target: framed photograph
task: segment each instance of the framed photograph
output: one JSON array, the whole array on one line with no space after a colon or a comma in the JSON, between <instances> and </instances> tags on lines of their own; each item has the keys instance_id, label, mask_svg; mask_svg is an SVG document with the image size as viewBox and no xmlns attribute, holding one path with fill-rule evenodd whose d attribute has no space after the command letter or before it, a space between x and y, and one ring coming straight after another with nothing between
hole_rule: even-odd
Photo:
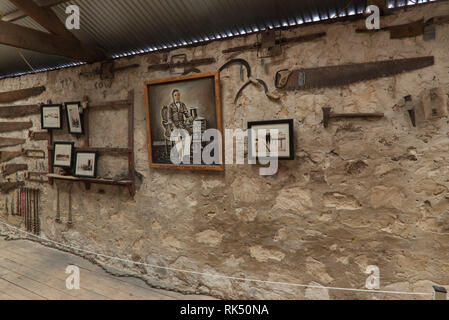
<instances>
[{"instance_id":1,"label":"framed photograph","mask_svg":"<svg viewBox=\"0 0 449 320\"><path fill-rule=\"evenodd\" d=\"M73 162L73 157L74 143L68 142L54 142L53 161L53 166L55 167L68 168L72 168Z\"/></svg>"},{"instance_id":2,"label":"framed photograph","mask_svg":"<svg viewBox=\"0 0 449 320\"><path fill-rule=\"evenodd\" d=\"M50 130L55 129L59 129L59 130L63 128L62 111L62 105L58 104L54 104L50 105L42 105L41 108L41 123L42 129L46 129Z\"/></svg>"},{"instance_id":3,"label":"framed photograph","mask_svg":"<svg viewBox=\"0 0 449 320\"><path fill-rule=\"evenodd\" d=\"M277 120L271 121L249 122L248 125L248 155L250 160L255 160L259 159L264 160L270 160L274 159L283 160L294 160L295 153L294 148L294 121L290 119L288 120ZM273 146L277 146L277 158L275 155L276 150L273 150Z\"/></svg>"},{"instance_id":4,"label":"framed photograph","mask_svg":"<svg viewBox=\"0 0 449 320\"><path fill-rule=\"evenodd\" d=\"M188 170L205 170L224 171L223 151L221 139L204 139L203 134L206 130L215 129L218 136L222 137L222 118L219 71L211 72L145 82L146 111L149 163L151 168L183 169ZM181 130L185 134L172 138ZM211 156L205 158L201 156L207 152ZM183 159L179 161L173 161L174 158Z\"/></svg>"},{"instance_id":5,"label":"framed photograph","mask_svg":"<svg viewBox=\"0 0 449 320\"><path fill-rule=\"evenodd\" d=\"M77 151L75 157L75 171L74 175L77 177L92 178L96 178L97 172L97 163L98 153L90 151Z\"/></svg>"},{"instance_id":6,"label":"framed photograph","mask_svg":"<svg viewBox=\"0 0 449 320\"><path fill-rule=\"evenodd\" d=\"M83 118L80 113L81 103L79 102L67 102L63 105L65 105L67 118L68 128L70 134L82 134L84 133L84 129Z\"/></svg>"}]
</instances>

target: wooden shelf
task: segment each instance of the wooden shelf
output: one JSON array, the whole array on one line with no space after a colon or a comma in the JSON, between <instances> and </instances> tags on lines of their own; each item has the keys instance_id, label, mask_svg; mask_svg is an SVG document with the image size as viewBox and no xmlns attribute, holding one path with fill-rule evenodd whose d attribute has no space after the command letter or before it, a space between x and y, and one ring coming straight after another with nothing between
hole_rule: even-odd
<instances>
[{"instance_id":1,"label":"wooden shelf","mask_svg":"<svg viewBox=\"0 0 449 320\"><path fill-rule=\"evenodd\" d=\"M81 147L83 148L76 147L76 151L89 151L94 152L96 151L100 153L107 153L124 154L128 154L133 152L133 150L129 148L103 148L85 147ZM49 146L48 149L50 151L54 151L54 147L53 146Z\"/></svg>"},{"instance_id":2,"label":"wooden shelf","mask_svg":"<svg viewBox=\"0 0 449 320\"><path fill-rule=\"evenodd\" d=\"M133 90L128 93L128 99L124 100L94 103L90 103L87 96L84 98L85 108L83 113L83 117L85 126L84 141L83 145L80 147L76 147L76 150L81 151L94 151L103 154L120 154L128 156L128 180L116 180L100 179L82 178L70 176L63 176L54 173L53 160L54 147L53 146L54 139L52 131L50 129L48 136L48 160L49 174L47 175L49 184L52 185L54 180L59 180L77 182L81 182L85 184L87 190L89 190L92 183L93 184L114 185L127 187L131 196L134 197L136 191L135 188L135 174L134 151L134 92ZM94 111L95 109L108 108L108 107L119 108L128 108L128 148L113 148L103 147L97 148L89 146L89 110Z\"/></svg>"},{"instance_id":3,"label":"wooden shelf","mask_svg":"<svg viewBox=\"0 0 449 320\"><path fill-rule=\"evenodd\" d=\"M121 186L127 186L129 190L131 195L133 195L134 189L134 184L132 180L114 180L110 179L92 178L85 178L70 176L66 176L55 174L46 174L49 179L66 181L73 182L81 182L85 184L87 190L91 189L90 188L90 184L114 185Z\"/></svg>"}]
</instances>

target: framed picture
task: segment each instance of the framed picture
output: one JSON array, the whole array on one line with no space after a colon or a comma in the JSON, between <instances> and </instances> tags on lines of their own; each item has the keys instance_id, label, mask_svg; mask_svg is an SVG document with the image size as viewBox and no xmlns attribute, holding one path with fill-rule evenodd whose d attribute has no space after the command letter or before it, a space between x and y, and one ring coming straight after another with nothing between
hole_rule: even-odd
<instances>
[{"instance_id":1,"label":"framed picture","mask_svg":"<svg viewBox=\"0 0 449 320\"><path fill-rule=\"evenodd\" d=\"M73 157L74 143L68 142L54 142L53 161L53 166L55 167L68 168L72 168L73 162Z\"/></svg>"},{"instance_id":2,"label":"framed picture","mask_svg":"<svg viewBox=\"0 0 449 320\"><path fill-rule=\"evenodd\" d=\"M90 151L77 151L75 157L75 171L74 175L77 177L92 178L96 178L97 172L97 163L98 153Z\"/></svg>"},{"instance_id":3,"label":"framed picture","mask_svg":"<svg viewBox=\"0 0 449 320\"><path fill-rule=\"evenodd\" d=\"M280 160L293 160L295 155L294 146L294 124L293 120L276 120L272 121L248 122L248 155L250 160L258 160L256 159L267 160L277 159ZM277 158L275 154L276 150L273 150L273 146L277 146Z\"/></svg>"},{"instance_id":4,"label":"framed picture","mask_svg":"<svg viewBox=\"0 0 449 320\"><path fill-rule=\"evenodd\" d=\"M65 105L67 118L68 128L70 134L83 134L84 132L84 128L83 119L80 113L81 103L79 102L67 102L63 105Z\"/></svg>"},{"instance_id":5,"label":"framed picture","mask_svg":"<svg viewBox=\"0 0 449 320\"><path fill-rule=\"evenodd\" d=\"M42 129L50 129L48 130L57 129L62 129L63 127L62 112L62 105L58 104L53 104L51 105L42 105L41 108L41 123Z\"/></svg>"},{"instance_id":6,"label":"framed picture","mask_svg":"<svg viewBox=\"0 0 449 320\"><path fill-rule=\"evenodd\" d=\"M211 72L145 82L146 111L149 163L150 167L157 168L195 170L205 170L224 171L222 144L222 118L219 71ZM217 133L219 140L204 138L203 134L206 130ZM207 152L209 156L202 157ZM176 136L182 131L183 135Z\"/></svg>"}]
</instances>

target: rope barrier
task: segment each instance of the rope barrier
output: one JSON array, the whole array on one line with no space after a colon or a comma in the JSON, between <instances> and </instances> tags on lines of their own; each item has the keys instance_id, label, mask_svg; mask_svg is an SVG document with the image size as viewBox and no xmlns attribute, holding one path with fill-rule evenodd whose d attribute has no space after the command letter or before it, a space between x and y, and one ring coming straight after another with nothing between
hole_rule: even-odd
<instances>
[{"instance_id":1,"label":"rope barrier","mask_svg":"<svg viewBox=\"0 0 449 320\"><path fill-rule=\"evenodd\" d=\"M350 288L330 287L315 285L310 285L273 281L253 279L206 273L201 272L154 265L149 264L116 257L114 257L67 245L32 234L0 221L0 224L19 232L41 240L49 242L57 245L100 257L136 265L146 266L152 268L197 275L233 280L256 283L297 287L311 288L332 290L341 291L363 292L368 293L382 293L387 294L410 295L433 296L435 293L423 292L414 292L392 291L378 290L360 289Z\"/></svg>"}]
</instances>

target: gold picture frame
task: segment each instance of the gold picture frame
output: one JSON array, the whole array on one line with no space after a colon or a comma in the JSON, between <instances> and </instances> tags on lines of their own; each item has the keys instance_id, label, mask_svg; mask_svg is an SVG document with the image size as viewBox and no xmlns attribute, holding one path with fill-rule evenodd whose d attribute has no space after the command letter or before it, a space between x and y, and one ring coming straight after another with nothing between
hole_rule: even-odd
<instances>
[{"instance_id":1,"label":"gold picture frame","mask_svg":"<svg viewBox=\"0 0 449 320\"><path fill-rule=\"evenodd\" d=\"M201 125L201 130L212 129L217 129L223 138L221 97L220 90L220 78L219 71L202 73L149 81L144 82L145 91L148 155L150 168L189 170L218 171L224 171L224 164L223 143L221 138L218 159L218 163L212 164L175 164L170 161L170 154L173 147L170 134L174 128L185 128L191 131L194 124ZM196 137L193 133L193 142Z\"/></svg>"}]
</instances>

